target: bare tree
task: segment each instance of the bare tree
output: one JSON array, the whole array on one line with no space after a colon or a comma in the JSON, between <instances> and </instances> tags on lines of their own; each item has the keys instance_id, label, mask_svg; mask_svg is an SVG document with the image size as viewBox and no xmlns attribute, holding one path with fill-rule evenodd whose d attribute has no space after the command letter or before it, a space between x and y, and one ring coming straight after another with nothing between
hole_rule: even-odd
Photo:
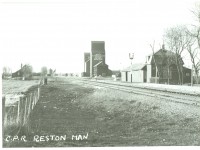
<instances>
[{"instance_id":1,"label":"bare tree","mask_svg":"<svg viewBox=\"0 0 200 150\"><path fill-rule=\"evenodd\" d=\"M192 25L192 29L187 31L188 35L190 36L192 36L190 37L194 39L194 42L189 45L187 49L190 56L191 61L193 66L192 69L194 69L195 76L195 80L197 84L199 83L199 79L200 65L200 3L198 4L197 4L195 9L192 12L196 18L197 23L196 25Z\"/></svg>"},{"instance_id":2,"label":"bare tree","mask_svg":"<svg viewBox=\"0 0 200 150\"><path fill-rule=\"evenodd\" d=\"M165 49L164 41L162 46L160 46L160 51L158 55L156 54L155 53L154 49L155 41L152 46L151 44L150 46L152 50L152 54L153 52L152 58L156 68L156 78L158 75L159 79L159 82L164 82L169 84L170 82L170 68L171 64L175 63L174 62L174 59L173 54L169 51Z\"/></svg>"},{"instance_id":3,"label":"bare tree","mask_svg":"<svg viewBox=\"0 0 200 150\"><path fill-rule=\"evenodd\" d=\"M154 49L155 41L154 41L152 46L150 43L150 46L152 50L152 58L153 58L156 69L156 83L158 83L157 78L157 74L159 78L160 76L160 71L158 70L158 66L155 58L155 54Z\"/></svg>"},{"instance_id":4,"label":"bare tree","mask_svg":"<svg viewBox=\"0 0 200 150\"><path fill-rule=\"evenodd\" d=\"M11 69L10 68L5 66L4 68L3 66L3 71L2 78L7 78L5 77L11 76L12 72L11 74Z\"/></svg>"},{"instance_id":5,"label":"bare tree","mask_svg":"<svg viewBox=\"0 0 200 150\"><path fill-rule=\"evenodd\" d=\"M192 49L192 45L189 45L187 49L190 56L190 57L193 67L192 69L194 69L195 76L195 80L196 84L200 83L198 82L199 78L200 64L200 60L198 56L198 51L197 50L199 49L196 48Z\"/></svg>"},{"instance_id":6,"label":"bare tree","mask_svg":"<svg viewBox=\"0 0 200 150\"><path fill-rule=\"evenodd\" d=\"M25 64L22 68L22 73L24 78L27 79L31 77L32 75L32 73L33 69L31 65L27 64Z\"/></svg>"},{"instance_id":7,"label":"bare tree","mask_svg":"<svg viewBox=\"0 0 200 150\"><path fill-rule=\"evenodd\" d=\"M41 69L41 74L44 78L47 74L47 67L43 66Z\"/></svg>"},{"instance_id":8,"label":"bare tree","mask_svg":"<svg viewBox=\"0 0 200 150\"><path fill-rule=\"evenodd\" d=\"M170 51L166 50L164 45L163 44L162 51L162 55L161 57L163 69L162 71L163 77L165 73L167 77L167 84L170 84L171 74L170 67L173 63L174 65L175 60L174 62L175 59L174 54ZM164 71L166 70L167 72Z\"/></svg>"},{"instance_id":9,"label":"bare tree","mask_svg":"<svg viewBox=\"0 0 200 150\"><path fill-rule=\"evenodd\" d=\"M178 27L173 27L167 30L165 36L166 42L171 52L172 51L175 55L175 61L178 73L178 78L179 84L183 84L183 63L184 65L182 58L182 53L189 47L187 46L191 44L192 39L187 33L187 28L184 26L176 26Z\"/></svg>"},{"instance_id":10,"label":"bare tree","mask_svg":"<svg viewBox=\"0 0 200 150\"><path fill-rule=\"evenodd\" d=\"M53 75L53 71L50 67L49 71L49 75L52 76Z\"/></svg>"}]
</instances>

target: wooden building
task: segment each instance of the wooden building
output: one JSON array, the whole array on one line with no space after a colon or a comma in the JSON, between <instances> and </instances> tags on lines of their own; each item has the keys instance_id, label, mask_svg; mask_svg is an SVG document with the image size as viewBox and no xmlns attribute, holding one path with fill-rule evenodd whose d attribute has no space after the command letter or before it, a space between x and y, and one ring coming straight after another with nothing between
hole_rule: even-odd
<instances>
[{"instance_id":1,"label":"wooden building","mask_svg":"<svg viewBox=\"0 0 200 150\"><path fill-rule=\"evenodd\" d=\"M23 70L23 65L21 63L21 68L15 72L13 73L12 74L12 78L22 78L23 76L23 72L22 68Z\"/></svg>"},{"instance_id":2,"label":"wooden building","mask_svg":"<svg viewBox=\"0 0 200 150\"><path fill-rule=\"evenodd\" d=\"M15 72L13 73L12 74L12 78L20 79L24 79L22 80L27 79L31 79L32 77L32 67L28 65L22 65L21 63L21 68Z\"/></svg>"},{"instance_id":3,"label":"wooden building","mask_svg":"<svg viewBox=\"0 0 200 150\"><path fill-rule=\"evenodd\" d=\"M144 64L134 64L129 67L121 71L121 80L125 82L146 82L146 65Z\"/></svg>"},{"instance_id":4,"label":"wooden building","mask_svg":"<svg viewBox=\"0 0 200 150\"><path fill-rule=\"evenodd\" d=\"M147 56L147 58L146 63L142 64L133 64L132 67L122 70L122 76L121 80L127 82L142 82L153 83L178 84L182 83L179 81L181 80L183 84L186 83L190 83L191 81L191 69L188 68L184 66L183 67L184 63L181 57L177 59L179 59L179 66L176 65L176 54L172 52L167 50L164 47L158 51L153 55L153 54ZM179 72L183 72L180 75Z\"/></svg>"}]
</instances>

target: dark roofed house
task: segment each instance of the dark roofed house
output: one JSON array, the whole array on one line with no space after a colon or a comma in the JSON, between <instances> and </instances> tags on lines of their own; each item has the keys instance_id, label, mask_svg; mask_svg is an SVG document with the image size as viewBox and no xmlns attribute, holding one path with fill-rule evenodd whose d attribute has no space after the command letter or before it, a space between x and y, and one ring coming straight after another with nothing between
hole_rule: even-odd
<instances>
[{"instance_id":1,"label":"dark roofed house","mask_svg":"<svg viewBox=\"0 0 200 150\"><path fill-rule=\"evenodd\" d=\"M178 84L179 80L178 71L176 63L176 54L172 52L167 50L163 47L163 48L157 51L154 55L152 54L147 57L147 63L146 61L147 67L147 82L148 82L157 83L155 82L163 83ZM180 64L180 69L183 69L183 83L189 83L191 78L191 69L184 67L184 63L181 57L182 56L179 56ZM186 78L185 79L186 74L190 76ZM157 64L157 69L156 67Z\"/></svg>"},{"instance_id":2,"label":"dark roofed house","mask_svg":"<svg viewBox=\"0 0 200 150\"><path fill-rule=\"evenodd\" d=\"M31 72L29 71L30 69L28 68L32 66L24 65L24 67L21 63L21 68L20 69L13 73L12 74L12 78L23 79L28 79L32 77L32 69ZM25 71L23 70L26 70L26 74L24 73Z\"/></svg>"},{"instance_id":3,"label":"dark roofed house","mask_svg":"<svg viewBox=\"0 0 200 150\"><path fill-rule=\"evenodd\" d=\"M16 77L21 78L23 77L23 70L22 72L23 65L21 63L21 68L15 72L13 73L12 74L12 78L18 78Z\"/></svg>"}]
</instances>

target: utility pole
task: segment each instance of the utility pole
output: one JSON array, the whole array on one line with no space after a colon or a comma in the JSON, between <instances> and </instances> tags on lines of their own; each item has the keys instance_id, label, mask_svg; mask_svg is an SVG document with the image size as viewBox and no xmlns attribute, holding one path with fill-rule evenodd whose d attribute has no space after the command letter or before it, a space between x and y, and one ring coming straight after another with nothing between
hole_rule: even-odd
<instances>
[{"instance_id":1,"label":"utility pole","mask_svg":"<svg viewBox=\"0 0 200 150\"><path fill-rule=\"evenodd\" d=\"M192 64L191 75L191 86L193 86L193 66Z\"/></svg>"},{"instance_id":2,"label":"utility pole","mask_svg":"<svg viewBox=\"0 0 200 150\"><path fill-rule=\"evenodd\" d=\"M134 53L129 53L129 58L131 61L131 83L132 81L132 61L134 57Z\"/></svg>"}]
</instances>

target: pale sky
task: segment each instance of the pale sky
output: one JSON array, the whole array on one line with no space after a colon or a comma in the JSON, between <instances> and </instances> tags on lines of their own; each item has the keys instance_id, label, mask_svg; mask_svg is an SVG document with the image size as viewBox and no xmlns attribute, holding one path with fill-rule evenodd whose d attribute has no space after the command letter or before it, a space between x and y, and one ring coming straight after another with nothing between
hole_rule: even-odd
<instances>
[{"instance_id":1,"label":"pale sky","mask_svg":"<svg viewBox=\"0 0 200 150\"><path fill-rule=\"evenodd\" d=\"M196 0L34 0L0 0L0 43L1 65L10 67L14 73L21 65L27 63L32 65L35 72L39 72L42 66L46 66L49 68L55 69L59 72L83 72L84 66L83 62L84 52L91 52L91 41L105 41L106 58L106 62L111 70L121 69L130 65L129 52L133 52L135 56L133 63L145 63L146 55L151 54L151 49L149 45L155 40L155 45L157 50L162 45L164 32L167 28L184 24L189 25L196 21L191 11L195 6Z\"/></svg>"}]
</instances>

